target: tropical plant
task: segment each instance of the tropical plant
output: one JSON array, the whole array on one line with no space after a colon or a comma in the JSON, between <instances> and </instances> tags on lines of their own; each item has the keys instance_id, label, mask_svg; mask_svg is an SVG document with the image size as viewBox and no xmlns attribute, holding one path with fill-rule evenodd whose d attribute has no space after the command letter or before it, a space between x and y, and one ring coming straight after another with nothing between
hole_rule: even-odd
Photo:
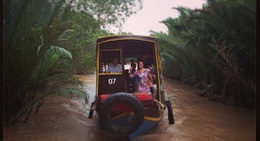
<instances>
[{"instance_id":1,"label":"tropical plant","mask_svg":"<svg viewBox=\"0 0 260 141\"><path fill-rule=\"evenodd\" d=\"M69 20L60 20L63 24L67 24L71 28L71 32L68 36L67 41L60 43L60 46L62 46L71 52L74 57L73 58L71 68L76 73L84 74L93 72L93 71L95 67L94 63L95 57L95 43L98 36L106 35L108 33L107 32L101 29L99 24L92 16L87 14L83 12L71 12L67 14L67 18L65 18Z\"/></svg>"},{"instance_id":2,"label":"tropical plant","mask_svg":"<svg viewBox=\"0 0 260 141\"><path fill-rule=\"evenodd\" d=\"M56 94L64 96L75 96L87 99L87 94L83 91L82 84L78 79L74 77L75 71L81 71L86 72L94 68L94 44L97 36L109 33L101 29L101 25L112 24L116 24L118 19L123 19L133 13L136 9L130 8L141 0L121 1L111 0L104 3L98 0L47 0L31 0L19 1L12 0L8 1L4 0L4 5L4 76L4 124L14 123L22 117L25 123L33 109L37 111L44 102L44 98L51 94ZM88 69L83 71L85 65ZM111 3L111 7L106 5Z\"/></svg>"},{"instance_id":3,"label":"tropical plant","mask_svg":"<svg viewBox=\"0 0 260 141\"><path fill-rule=\"evenodd\" d=\"M71 68L72 67L75 73L79 73L84 74L88 73L93 72L94 67L95 51L95 42L98 37L106 35L110 33L103 29L109 29L111 25L120 28L121 24L127 17L136 12L142 8L142 2L139 0L121 1L113 0L109 0L105 2L97 0L68 0L65 2L56 2L57 8L55 18L59 21L65 25L69 26L73 31L69 36L68 40L71 41L65 43L60 46L62 46L71 52L74 57Z\"/></svg>"},{"instance_id":4,"label":"tropical plant","mask_svg":"<svg viewBox=\"0 0 260 141\"><path fill-rule=\"evenodd\" d=\"M198 86L205 87L208 91L210 86L213 91L209 99L215 99L219 98L230 103L244 106L254 108L255 102L255 25L255 0L246 1L242 0L227 1L225 0L216 0L210 2L201 9L192 10L187 8L180 7L174 8L180 12L179 18L169 18L161 22L168 26L168 33L154 33L159 39L159 44L162 49L162 55L165 61L163 62L166 75L185 82L197 87Z\"/></svg>"},{"instance_id":5,"label":"tropical plant","mask_svg":"<svg viewBox=\"0 0 260 141\"><path fill-rule=\"evenodd\" d=\"M102 28L108 28L112 25L117 27L120 28L122 24L125 20L126 18L135 13L142 8L142 1L140 0L130 0L126 1L118 0L108 0L104 1L100 0L66 0L66 4L62 4L66 7L64 13L67 13L68 11L83 12L93 16L97 21L101 24Z\"/></svg>"},{"instance_id":6,"label":"tropical plant","mask_svg":"<svg viewBox=\"0 0 260 141\"><path fill-rule=\"evenodd\" d=\"M5 92L4 97L4 121L6 125L15 123L20 118L24 116L24 122L26 122L30 114L35 107L37 112L38 110L43 103L45 97L51 94L57 94L65 96L69 94L73 95L77 95L82 98L87 98L86 94L80 86L79 81L75 78L73 78L68 68L72 59L71 53L65 49L54 45L57 44L66 38L65 34L67 30L61 28L55 21L49 22L51 18L50 10L54 8L46 1L37 1L39 2L29 1L24 2L24 9L20 11L21 15L16 17L17 25L12 34L11 40L5 48L4 64L4 88ZM11 2L10 5L19 6L20 3ZM43 5L42 10L38 5ZM11 20L8 16L5 20ZM70 87L64 87L69 84ZM28 13L32 13L29 16Z\"/></svg>"}]
</instances>

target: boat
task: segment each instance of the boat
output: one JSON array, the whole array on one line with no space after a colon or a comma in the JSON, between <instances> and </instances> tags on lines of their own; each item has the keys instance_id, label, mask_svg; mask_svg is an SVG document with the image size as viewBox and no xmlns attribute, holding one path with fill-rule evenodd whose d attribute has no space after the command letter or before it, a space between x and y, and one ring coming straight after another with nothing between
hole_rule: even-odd
<instances>
[{"instance_id":1,"label":"boat","mask_svg":"<svg viewBox=\"0 0 260 141\"><path fill-rule=\"evenodd\" d=\"M93 113L97 112L103 129L107 134L115 136L127 136L132 140L141 135L148 132L158 124L162 120L163 114L167 108L169 124L174 124L174 116L171 101L166 99L163 84L162 65L159 48L157 42L157 38L152 36L128 35L108 35L110 36L99 37L96 42L96 93L95 98L90 107L89 118L93 118ZM150 88L150 91L138 91L138 77L131 77L133 67L130 65L138 66L138 63L141 59L144 63L144 67L149 69L149 73L153 74L154 82ZM113 72L108 70L115 55L118 60L117 71Z\"/></svg>"}]
</instances>

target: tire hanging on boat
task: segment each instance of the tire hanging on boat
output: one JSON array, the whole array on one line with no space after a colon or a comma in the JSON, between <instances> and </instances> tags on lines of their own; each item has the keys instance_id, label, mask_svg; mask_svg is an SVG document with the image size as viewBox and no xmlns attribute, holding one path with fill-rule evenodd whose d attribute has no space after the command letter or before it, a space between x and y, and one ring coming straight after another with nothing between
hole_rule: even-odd
<instances>
[{"instance_id":1,"label":"tire hanging on boat","mask_svg":"<svg viewBox=\"0 0 260 141\"><path fill-rule=\"evenodd\" d=\"M174 124L175 122L172 108L171 101L170 100L166 100L165 102L168 112L168 116L169 124Z\"/></svg>"},{"instance_id":2,"label":"tire hanging on boat","mask_svg":"<svg viewBox=\"0 0 260 141\"><path fill-rule=\"evenodd\" d=\"M133 95L128 93L118 92L120 93L111 94L102 104L100 108L99 115L100 115L101 123L104 127L107 132L114 134L119 134L124 135L129 134L137 130L142 123L144 119L144 111L141 102ZM110 117L110 113L113 107L118 104L122 104L129 105L132 110L133 114L133 118L131 119L129 123L122 125L113 124L112 122L112 118Z\"/></svg>"}]
</instances>

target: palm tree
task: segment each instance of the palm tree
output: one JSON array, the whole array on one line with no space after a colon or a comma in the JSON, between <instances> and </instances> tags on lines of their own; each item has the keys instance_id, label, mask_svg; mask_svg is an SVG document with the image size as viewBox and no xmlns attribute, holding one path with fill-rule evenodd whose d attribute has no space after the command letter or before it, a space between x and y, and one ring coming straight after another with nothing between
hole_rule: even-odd
<instances>
[{"instance_id":1,"label":"palm tree","mask_svg":"<svg viewBox=\"0 0 260 141\"><path fill-rule=\"evenodd\" d=\"M99 26L110 24L122 23L118 19L124 20L128 16L134 13L136 5L141 7L141 0L121 1L113 0L105 2L97 0L91 1L85 1L69 0L68 2L63 0L12 0L8 1L4 0L4 90L4 124L14 123L25 114L24 122L26 122L30 114L35 107L37 112L39 108L43 103L45 97L51 94L56 94L64 96L76 95L87 100L87 96L82 87L80 82L74 76L74 70L86 65L87 59L91 59L92 65L88 63L87 67L93 67L95 54L93 48L96 38L100 35L108 34L103 30ZM81 22L73 22L68 18L73 18L73 14L77 15L73 20ZM76 13L71 14L72 8ZM77 58L79 51L82 55ZM80 63L75 63L78 58ZM87 46L87 50L83 47ZM74 34L72 29L75 29ZM99 19L93 17L100 17ZM79 36L80 40L76 37ZM110 4L112 6L106 6ZM79 20L78 18L84 18Z\"/></svg>"},{"instance_id":2,"label":"palm tree","mask_svg":"<svg viewBox=\"0 0 260 141\"><path fill-rule=\"evenodd\" d=\"M164 67L168 70L173 70L177 73L169 73L172 75L180 75L181 80L197 86L199 84L209 85L214 84L213 90L216 95L226 99L231 99L235 104L245 103L244 105L251 107L254 107L255 99L255 19L255 1L253 0L248 1L242 0L231 1L217 0L199 9L193 10L181 7L175 8L180 12L180 16L176 19L168 18L162 22L168 27L168 34L154 33L158 36L161 46L164 47L162 54L167 62L164 63L173 63L173 65L166 64Z\"/></svg>"},{"instance_id":3,"label":"palm tree","mask_svg":"<svg viewBox=\"0 0 260 141\"><path fill-rule=\"evenodd\" d=\"M67 30L59 30L60 26L55 26L55 20L51 20L51 12L53 8L52 4L47 1L41 1L27 0L21 5L22 2L13 1L4 3L5 11L4 21L8 23L3 26L12 26L5 31L5 35L4 62L4 121L7 125L10 123L14 123L25 114L24 122L26 122L30 114L35 106L37 112L39 108L43 103L45 97L51 94L59 94L65 96L69 94L76 94L77 96L86 98L87 96L83 89L79 87L80 83L75 78L71 77L70 71L66 69L72 59L71 53L65 49L58 46L56 44L65 38L64 34L66 34ZM12 11L12 7L19 7L14 17L8 17ZM71 83L75 84L68 87L64 88L64 84L71 84ZM58 74L54 75L56 71L60 72Z\"/></svg>"}]
</instances>

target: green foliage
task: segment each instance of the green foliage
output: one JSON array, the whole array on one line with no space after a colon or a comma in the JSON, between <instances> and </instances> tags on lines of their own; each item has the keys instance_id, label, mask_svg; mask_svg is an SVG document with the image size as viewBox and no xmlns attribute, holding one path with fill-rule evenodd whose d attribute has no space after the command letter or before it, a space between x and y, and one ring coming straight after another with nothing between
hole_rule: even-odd
<instances>
[{"instance_id":1,"label":"green foliage","mask_svg":"<svg viewBox=\"0 0 260 141\"><path fill-rule=\"evenodd\" d=\"M255 1L253 0L248 1L242 0L227 1L223 0L219 0L212 2L200 9L193 10L181 7L174 8L180 12L180 16L174 19L169 18L161 22L168 27L168 33L154 33L159 39L159 44L162 48L162 52L165 74L171 77L185 82L195 86L205 84L204 88L213 85L212 89L215 97L219 97L223 100L231 98L235 104L253 108L255 101L255 28L256 24L255 17Z\"/></svg>"},{"instance_id":2,"label":"green foliage","mask_svg":"<svg viewBox=\"0 0 260 141\"><path fill-rule=\"evenodd\" d=\"M67 11L83 12L87 14L91 15L100 23L103 28L109 27L111 25L118 26L116 27L121 27L121 25L125 20L126 18L135 13L142 8L142 1L140 0L129 0L125 1L119 0L105 0L107 1L99 0L70 0L64 4L66 7L64 12L66 15Z\"/></svg>"},{"instance_id":3,"label":"green foliage","mask_svg":"<svg viewBox=\"0 0 260 141\"><path fill-rule=\"evenodd\" d=\"M43 102L45 96L53 94L59 89L63 89L66 85L70 86L66 89L73 87L77 87L78 91L83 91L83 88L78 87L81 85L76 79L73 79L73 76L68 68L70 65L72 58L71 53L65 49L51 44L57 42L52 40L56 38L57 40L62 38L61 36L59 37L55 34L48 34L49 36L52 35L53 38L45 38L39 31L32 28L30 33L19 46L15 46L18 42L13 42L12 50L8 50L6 53L6 57L4 61L5 76L4 80L5 84L5 91L4 102L6 123L14 123L20 118L24 115L28 115L23 122L26 122L30 113L31 113L33 108ZM75 94L82 95L82 92L78 92L74 90ZM44 93L44 94L39 96L39 93ZM64 95L68 95L65 92ZM37 48L37 44L39 45Z\"/></svg>"},{"instance_id":4,"label":"green foliage","mask_svg":"<svg viewBox=\"0 0 260 141\"><path fill-rule=\"evenodd\" d=\"M43 9L35 9L33 5L37 5L40 3L26 1L25 5L25 9L23 9L20 19L17 19L17 25L15 31L12 36L12 42L9 43L9 46L4 49L5 53L4 58L4 92L5 90L4 99L4 124L13 124L24 115L28 117L34 107L43 101L44 97L54 92L54 90L49 89L48 94L39 97L38 93L45 93L45 88L49 85L51 78L53 72L62 72L63 75L66 76L66 80L71 80L67 78L72 77L66 69L69 64L72 57L71 53L63 48L54 45L63 37L59 35L64 35L62 31L52 30L51 27L43 23L39 28L39 17L45 15L40 11ZM66 81L67 86L73 82ZM59 87L55 87L52 89L62 88L61 84ZM33 14L28 15L28 11ZM41 16L37 16L38 11ZM73 83L77 86L79 84ZM58 69L57 66L61 66ZM59 76L60 81L62 82Z\"/></svg>"},{"instance_id":5,"label":"green foliage","mask_svg":"<svg viewBox=\"0 0 260 141\"><path fill-rule=\"evenodd\" d=\"M41 80L47 77L48 75L49 70L57 63L61 56L62 57L65 59L68 58L68 59L72 59L72 57L71 53L64 49L56 46L50 46L50 47L37 62L37 63L34 68L30 76L29 81L31 86L33 86L37 85L40 81Z\"/></svg>"},{"instance_id":6,"label":"green foliage","mask_svg":"<svg viewBox=\"0 0 260 141\"><path fill-rule=\"evenodd\" d=\"M93 72L95 67L95 50L96 52L95 45L96 39L100 36L105 35L108 33L101 29L100 30L100 26L98 22L90 15L83 12L72 12L67 14L67 18L65 19L61 19L55 18L57 23L61 26L66 26L70 27L70 31L66 39L66 41L62 42L59 43L59 45L65 48L71 52L73 56L73 59L70 68L76 73L84 74Z\"/></svg>"},{"instance_id":7,"label":"green foliage","mask_svg":"<svg viewBox=\"0 0 260 141\"><path fill-rule=\"evenodd\" d=\"M96 39L100 36L109 34L103 29L107 25L116 24L120 26L121 21L139 9L132 9L137 5L141 5L141 0L136 0L124 1L110 0L105 2L98 0L71 0L67 1L61 0L42 0L38 1L32 0L17 1L12 0L8 1L4 1L4 43L4 105L4 111L3 120L5 125L13 124L22 117L25 123L28 119L30 114L33 110L38 110L44 102L44 98L49 95L54 94L69 97L74 96L88 100L88 96L85 92L80 81L75 77L74 73L86 73L93 72L95 59L95 45Z\"/></svg>"}]
</instances>

